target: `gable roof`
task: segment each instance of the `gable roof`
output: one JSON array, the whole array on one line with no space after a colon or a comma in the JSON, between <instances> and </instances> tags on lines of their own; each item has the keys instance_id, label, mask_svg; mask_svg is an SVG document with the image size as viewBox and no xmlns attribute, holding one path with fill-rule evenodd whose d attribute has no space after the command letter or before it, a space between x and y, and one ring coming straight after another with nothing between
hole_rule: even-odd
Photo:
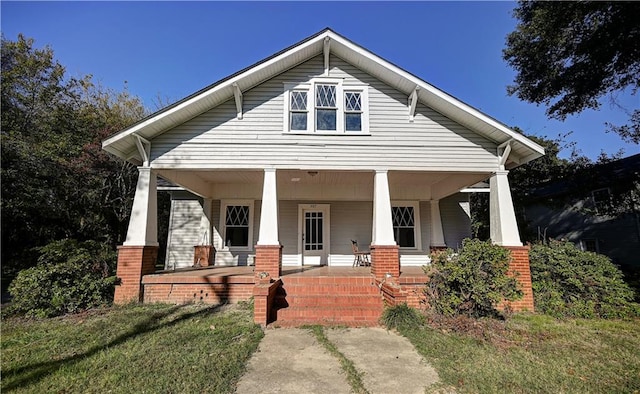
<instances>
[{"instance_id":1,"label":"gable roof","mask_svg":"<svg viewBox=\"0 0 640 394\"><path fill-rule=\"evenodd\" d=\"M408 96L412 94L416 88L419 102L498 144L512 141L512 148L507 167L515 167L544 155L544 148L491 117L446 93L388 61L374 54L328 28L327 28L271 56L214 83L171 105L145 118L103 141L103 149L123 159L141 161L136 146L136 135L149 140L221 104L234 97L234 85L244 92L316 56L323 54L325 40L329 40L331 53L378 79Z\"/></svg>"}]
</instances>

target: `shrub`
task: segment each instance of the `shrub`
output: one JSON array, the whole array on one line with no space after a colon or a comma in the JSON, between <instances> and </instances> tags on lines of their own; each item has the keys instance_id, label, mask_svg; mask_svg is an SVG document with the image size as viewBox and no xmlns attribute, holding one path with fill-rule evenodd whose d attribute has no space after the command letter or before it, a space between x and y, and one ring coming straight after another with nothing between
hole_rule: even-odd
<instances>
[{"instance_id":1,"label":"shrub","mask_svg":"<svg viewBox=\"0 0 640 394\"><path fill-rule=\"evenodd\" d=\"M456 253L450 249L432 254L432 264L424 268L429 278L425 293L430 305L436 312L446 316L464 315L472 317L491 316L499 316L497 305L504 300L513 301L523 296L516 278L512 275L508 275L510 259L510 251L502 247L484 241L465 239L460 250Z\"/></svg>"},{"instance_id":2,"label":"shrub","mask_svg":"<svg viewBox=\"0 0 640 394\"><path fill-rule=\"evenodd\" d=\"M414 328L423 324L425 320L418 310L410 307L405 303L385 308L380 319L381 323L389 329L406 328Z\"/></svg>"},{"instance_id":3,"label":"shrub","mask_svg":"<svg viewBox=\"0 0 640 394\"><path fill-rule=\"evenodd\" d=\"M30 316L46 317L77 312L81 310L105 304L112 301L116 278L114 274L115 268L115 252L105 245L94 241L79 242L72 239L66 239L52 242L38 250L40 254L36 266L19 272L9 287L9 291L12 296L11 311Z\"/></svg>"},{"instance_id":4,"label":"shrub","mask_svg":"<svg viewBox=\"0 0 640 394\"><path fill-rule=\"evenodd\" d=\"M590 252L580 251L572 242L552 240L548 245L533 245L530 252L530 263L535 304L538 311L557 317L578 317L589 318L593 317L612 318L627 317L639 314L638 305L633 303L634 292L623 280L623 274L611 261L608 257Z\"/></svg>"}]
</instances>

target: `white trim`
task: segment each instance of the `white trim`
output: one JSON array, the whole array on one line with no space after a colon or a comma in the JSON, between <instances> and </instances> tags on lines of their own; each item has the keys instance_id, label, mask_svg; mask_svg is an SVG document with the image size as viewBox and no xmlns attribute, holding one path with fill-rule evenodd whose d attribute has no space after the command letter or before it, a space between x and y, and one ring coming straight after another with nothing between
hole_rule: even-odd
<instances>
[{"instance_id":1,"label":"white trim","mask_svg":"<svg viewBox=\"0 0 640 394\"><path fill-rule=\"evenodd\" d=\"M324 74L325 76L329 76L330 68L330 38L325 36L323 45L324 65Z\"/></svg>"},{"instance_id":2,"label":"white trim","mask_svg":"<svg viewBox=\"0 0 640 394\"><path fill-rule=\"evenodd\" d=\"M233 84L234 92L234 97L236 106L237 114L237 119L242 120L243 116L243 109L242 111L243 103L243 96L241 91L236 82Z\"/></svg>"},{"instance_id":3,"label":"white trim","mask_svg":"<svg viewBox=\"0 0 640 394\"><path fill-rule=\"evenodd\" d=\"M149 167L150 157L151 143L147 140L140 136L134 134L136 146L141 157L143 162L143 166Z\"/></svg>"},{"instance_id":4,"label":"white trim","mask_svg":"<svg viewBox=\"0 0 640 394\"><path fill-rule=\"evenodd\" d=\"M415 88L409 97L409 121L412 122L414 121L414 118L418 100L418 92L420 88L421 87L417 86Z\"/></svg>"},{"instance_id":5,"label":"white trim","mask_svg":"<svg viewBox=\"0 0 640 394\"><path fill-rule=\"evenodd\" d=\"M402 247L398 244L400 250L413 251L422 251L422 241L420 221L420 202L414 200L410 201L396 200L392 200L391 205L392 209L395 207L412 207L414 214L414 243L415 247ZM392 218L392 228L393 226L393 216ZM394 238L395 236L395 230L394 232Z\"/></svg>"},{"instance_id":6,"label":"white trim","mask_svg":"<svg viewBox=\"0 0 640 394\"><path fill-rule=\"evenodd\" d=\"M253 251L253 244L254 215L254 200L232 199L222 199L220 206L220 221L219 225L220 233L223 245L223 250L234 251ZM249 206L248 239L248 246L233 246L229 247L225 245L226 241L226 210L227 206Z\"/></svg>"}]
</instances>

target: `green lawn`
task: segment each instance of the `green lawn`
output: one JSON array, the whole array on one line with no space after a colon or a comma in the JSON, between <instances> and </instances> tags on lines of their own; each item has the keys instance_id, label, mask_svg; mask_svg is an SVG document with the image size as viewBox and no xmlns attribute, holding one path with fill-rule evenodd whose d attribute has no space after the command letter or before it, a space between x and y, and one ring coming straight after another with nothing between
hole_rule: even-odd
<instances>
[{"instance_id":1,"label":"green lawn","mask_svg":"<svg viewBox=\"0 0 640 394\"><path fill-rule=\"evenodd\" d=\"M427 326L400 328L400 332L408 338L422 355L439 373L442 383L439 388L455 388L456 392L496 393L640 393L640 319L632 321L574 319L560 321L543 315L516 315L505 323L492 322L476 324L462 329L447 329L446 325L435 328Z\"/></svg>"},{"instance_id":2,"label":"green lawn","mask_svg":"<svg viewBox=\"0 0 640 394\"><path fill-rule=\"evenodd\" d=\"M212 392L218 393L233 392L237 381L244 372L246 363L263 336L261 329L253 323L251 309L242 306L218 307L199 305L176 306L160 305L133 306L94 311L79 315L39 320L3 319L1 347L2 353L2 392L17 392L40 393L50 392L87 393L175 392L179 393Z\"/></svg>"},{"instance_id":3,"label":"green lawn","mask_svg":"<svg viewBox=\"0 0 640 394\"><path fill-rule=\"evenodd\" d=\"M251 310L245 306L216 307L200 305L177 306L161 305L132 305L59 318L32 320L9 318L2 321L2 369L1 392L51 392L86 393L233 392L249 358L256 349L263 333L252 321ZM433 390L482 393L635 393L640 393L640 321L570 319L562 321L539 315L516 315L505 323L493 321L468 321L455 325L401 327L400 331L438 372L442 383ZM322 333L312 326L319 341ZM357 383L356 370L352 375Z\"/></svg>"}]
</instances>

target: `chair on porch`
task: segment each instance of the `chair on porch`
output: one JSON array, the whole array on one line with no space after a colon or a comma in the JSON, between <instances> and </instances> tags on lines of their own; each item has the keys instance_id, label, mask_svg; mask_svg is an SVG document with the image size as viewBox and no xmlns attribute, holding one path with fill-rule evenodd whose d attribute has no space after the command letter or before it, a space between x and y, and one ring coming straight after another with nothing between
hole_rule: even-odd
<instances>
[{"instance_id":1,"label":"chair on porch","mask_svg":"<svg viewBox=\"0 0 640 394\"><path fill-rule=\"evenodd\" d=\"M358 244L356 240L351 240L352 244L352 249L354 256L354 258L353 267L362 266L370 266L370 262L369 258L370 252L368 251L360 251L358 247Z\"/></svg>"}]
</instances>

